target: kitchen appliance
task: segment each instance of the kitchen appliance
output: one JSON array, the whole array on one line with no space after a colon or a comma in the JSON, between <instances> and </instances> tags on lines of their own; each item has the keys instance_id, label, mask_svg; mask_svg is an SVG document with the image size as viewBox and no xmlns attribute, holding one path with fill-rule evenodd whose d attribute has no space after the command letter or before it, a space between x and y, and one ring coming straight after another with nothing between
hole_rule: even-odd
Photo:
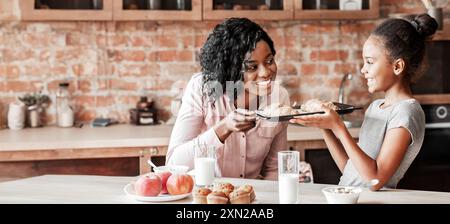
<instances>
[{"instance_id":1,"label":"kitchen appliance","mask_svg":"<svg viewBox=\"0 0 450 224\"><path fill-rule=\"evenodd\" d=\"M415 94L446 94L450 93L450 63L447 62L450 57L450 41L446 40L440 41L431 41L427 43L427 56L429 67L425 74L416 81L412 86L412 92Z\"/></svg>"},{"instance_id":2,"label":"kitchen appliance","mask_svg":"<svg viewBox=\"0 0 450 224\"><path fill-rule=\"evenodd\" d=\"M450 192L450 109L450 104L441 104L439 105L422 105L426 118L426 125L424 141L420 151L403 178L399 183L398 188L421 190Z\"/></svg>"},{"instance_id":3,"label":"kitchen appliance","mask_svg":"<svg viewBox=\"0 0 450 224\"><path fill-rule=\"evenodd\" d=\"M129 114L130 112L130 122L135 125L154 125L159 123L157 119L157 110L154 108L152 99L149 101L147 97L143 96L142 96L136 106L136 108L130 109Z\"/></svg>"}]
</instances>

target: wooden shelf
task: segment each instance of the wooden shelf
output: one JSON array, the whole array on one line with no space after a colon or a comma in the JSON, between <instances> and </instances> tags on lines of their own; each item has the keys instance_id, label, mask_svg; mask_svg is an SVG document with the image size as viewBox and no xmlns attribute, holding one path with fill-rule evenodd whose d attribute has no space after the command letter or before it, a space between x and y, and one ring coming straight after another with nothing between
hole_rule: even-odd
<instances>
[{"instance_id":1,"label":"wooden shelf","mask_svg":"<svg viewBox=\"0 0 450 224\"><path fill-rule=\"evenodd\" d=\"M114 0L114 4L113 9L114 7L113 19L117 21L124 21L147 20L167 20L174 21L197 20L197 21L202 19L202 0L192 0L192 10L133 10L123 9L123 0Z\"/></svg>"},{"instance_id":2,"label":"wooden shelf","mask_svg":"<svg viewBox=\"0 0 450 224\"><path fill-rule=\"evenodd\" d=\"M213 0L203 0L203 20L222 20L226 18L235 17L244 17L255 20L293 20L293 0L283 0L283 10L263 10L265 11L259 10L215 10L213 7Z\"/></svg>"},{"instance_id":3,"label":"wooden shelf","mask_svg":"<svg viewBox=\"0 0 450 224\"><path fill-rule=\"evenodd\" d=\"M416 99L422 104L430 105L431 104L450 104L450 94L424 94L422 95L414 95L415 100Z\"/></svg>"},{"instance_id":4,"label":"wooden shelf","mask_svg":"<svg viewBox=\"0 0 450 224\"><path fill-rule=\"evenodd\" d=\"M72 10L68 9L35 9L35 0L21 0L19 1L21 12L21 19L24 21L97 21L101 21L112 20L112 12L113 0L103 0L103 9L99 10L80 10L76 9Z\"/></svg>"},{"instance_id":5,"label":"wooden shelf","mask_svg":"<svg viewBox=\"0 0 450 224\"><path fill-rule=\"evenodd\" d=\"M379 0L369 0L369 9L365 10L353 10L349 11L334 9L327 10L319 9L321 10L311 9L303 9L303 0L297 0L293 2L295 2L294 19L309 20L350 20L371 19L375 19L379 18L380 12L379 7Z\"/></svg>"}]
</instances>

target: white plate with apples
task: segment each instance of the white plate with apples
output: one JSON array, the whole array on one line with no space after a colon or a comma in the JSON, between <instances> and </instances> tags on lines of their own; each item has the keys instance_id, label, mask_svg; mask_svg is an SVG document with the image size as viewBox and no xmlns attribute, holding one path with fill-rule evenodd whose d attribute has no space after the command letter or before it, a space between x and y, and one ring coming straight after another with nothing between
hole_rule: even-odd
<instances>
[{"instance_id":1,"label":"white plate with apples","mask_svg":"<svg viewBox=\"0 0 450 224\"><path fill-rule=\"evenodd\" d=\"M135 193L134 187L133 183L128 183L124 188L124 190L125 194L135 199L136 200L146 202L165 202L179 200L187 197L192 194L191 193L176 195L164 194L160 194L157 196L149 197L151 196L140 196Z\"/></svg>"}]
</instances>

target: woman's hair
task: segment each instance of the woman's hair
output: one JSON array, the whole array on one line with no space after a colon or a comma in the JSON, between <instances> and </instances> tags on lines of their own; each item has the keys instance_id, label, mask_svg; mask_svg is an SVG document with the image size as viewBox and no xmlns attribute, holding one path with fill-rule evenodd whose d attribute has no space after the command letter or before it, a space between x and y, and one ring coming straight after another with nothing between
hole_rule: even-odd
<instances>
[{"instance_id":1,"label":"woman's hair","mask_svg":"<svg viewBox=\"0 0 450 224\"><path fill-rule=\"evenodd\" d=\"M372 33L372 35L379 37L387 51L388 56L392 62L397 59L403 59L406 65L405 70L405 77L408 82L414 81L426 70L425 55L425 43L436 31L438 27L436 20L427 14L422 14L418 15L413 15L409 16L404 19L389 19L380 24Z\"/></svg>"},{"instance_id":2,"label":"woman's hair","mask_svg":"<svg viewBox=\"0 0 450 224\"><path fill-rule=\"evenodd\" d=\"M226 92L226 82L232 81L234 83L240 81L244 81L243 72L243 64L246 54L253 51L260 40L265 41L270 48L273 55L276 53L272 39L268 35L259 25L246 18L231 18L226 20L222 23L217 25L207 39L200 52L199 57L203 75L203 96L212 101ZM220 84L223 91L220 94L214 91L221 88L215 88L216 84ZM240 90L234 90L235 97Z\"/></svg>"}]
</instances>

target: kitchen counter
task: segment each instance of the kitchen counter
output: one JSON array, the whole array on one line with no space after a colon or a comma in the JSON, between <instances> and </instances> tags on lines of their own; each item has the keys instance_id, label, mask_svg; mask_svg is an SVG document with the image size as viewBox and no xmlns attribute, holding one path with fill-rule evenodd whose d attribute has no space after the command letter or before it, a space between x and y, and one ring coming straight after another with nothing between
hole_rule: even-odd
<instances>
[{"instance_id":1,"label":"kitchen counter","mask_svg":"<svg viewBox=\"0 0 450 224\"><path fill-rule=\"evenodd\" d=\"M137 126L122 124L101 128L94 128L86 125L82 128L62 128L51 126L40 128L28 128L20 130L12 130L8 129L0 130L0 151L42 150L69 149L94 148L140 147L157 146L167 146L169 142L171 133L173 126L169 125L145 126ZM323 140L320 130L316 128L303 127L295 125L288 125L288 141L296 141ZM349 129L352 136L357 137L359 132L359 127Z\"/></svg>"},{"instance_id":2,"label":"kitchen counter","mask_svg":"<svg viewBox=\"0 0 450 224\"><path fill-rule=\"evenodd\" d=\"M70 170L76 174L88 174L107 175L107 167L100 162L94 165L83 168L87 171L81 173L72 167L78 167L86 159L95 159L116 168L128 164L138 158L138 172L142 174L150 171L147 161L153 158L163 159L167 153L171 132L173 126L169 125L145 126L138 126L123 124L104 127L62 128L51 126L40 128L28 128L20 130L0 130L0 180L15 177L26 177L47 174L43 167L53 167L52 162L64 160L72 160L74 164L61 162L50 172L55 174L66 173ZM320 130L315 128L308 128L296 125L288 125L288 149L300 151L300 160L305 160L306 150L319 149L324 149L326 146ZM359 132L359 128L351 128L350 133L356 138ZM118 165L120 159L127 159L132 160ZM116 164L112 163L106 159L116 159ZM131 172L135 169L130 168L127 173Z\"/></svg>"},{"instance_id":3,"label":"kitchen counter","mask_svg":"<svg viewBox=\"0 0 450 224\"><path fill-rule=\"evenodd\" d=\"M87 176L83 175L47 175L36 177L0 183L0 203L87 203L112 204L145 203L137 201L129 197L124 193L123 189L125 185L136 179L136 177ZM399 189L389 189L375 192L369 191L362 192L358 200L358 204L423 204L450 203L450 193L438 192L405 190ZM216 178L216 182L228 182L238 186L245 184L250 184L254 186L257 202L264 204L278 204L278 182L261 180L228 178ZM327 203L321 189L327 186L332 186L334 185L312 184L307 184L299 183L299 204L323 204ZM167 203L181 203L190 204L192 201L192 196L186 198L178 201L166 202Z\"/></svg>"}]
</instances>

